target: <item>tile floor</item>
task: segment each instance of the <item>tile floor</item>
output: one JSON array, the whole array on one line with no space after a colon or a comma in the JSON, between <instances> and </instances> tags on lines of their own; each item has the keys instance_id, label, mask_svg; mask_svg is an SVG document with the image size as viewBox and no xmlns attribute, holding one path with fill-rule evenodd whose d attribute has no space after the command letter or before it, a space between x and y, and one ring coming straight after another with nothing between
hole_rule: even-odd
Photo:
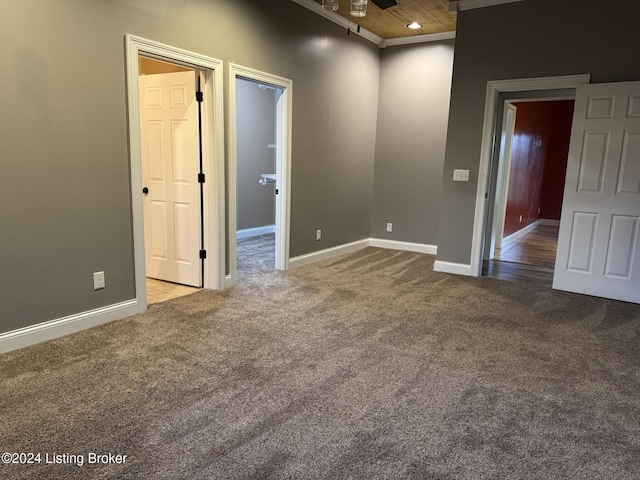
<instances>
[{"instance_id":1,"label":"tile floor","mask_svg":"<svg viewBox=\"0 0 640 480\"><path fill-rule=\"evenodd\" d=\"M146 279L147 291L147 304L151 304L163 302L171 299L187 295L195 292L199 290L198 288L172 283L149 278Z\"/></svg>"}]
</instances>

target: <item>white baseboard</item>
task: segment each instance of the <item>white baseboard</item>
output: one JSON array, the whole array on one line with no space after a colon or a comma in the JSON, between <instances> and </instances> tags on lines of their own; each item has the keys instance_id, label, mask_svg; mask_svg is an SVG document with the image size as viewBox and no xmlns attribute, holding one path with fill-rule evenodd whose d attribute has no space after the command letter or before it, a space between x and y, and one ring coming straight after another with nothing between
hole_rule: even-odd
<instances>
[{"instance_id":1,"label":"white baseboard","mask_svg":"<svg viewBox=\"0 0 640 480\"><path fill-rule=\"evenodd\" d=\"M443 261L435 261L434 266L434 271L453 274L460 275L473 276L471 270L471 265L455 263Z\"/></svg>"},{"instance_id":2,"label":"white baseboard","mask_svg":"<svg viewBox=\"0 0 640 480\"><path fill-rule=\"evenodd\" d=\"M513 233L508 236L503 238L502 243L502 248L511 243L512 243L526 234L529 233L539 226L541 225L552 226L559 226L560 222L559 220L543 219L539 219L521 229Z\"/></svg>"},{"instance_id":3,"label":"white baseboard","mask_svg":"<svg viewBox=\"0 0 640 480\"><path fill-rule=\"evenodd\" d=\"M243 239L266 234L275 233L276 229L276 225L266 225L268 226L257 227L245 229L238 230L236 233L236 239Z\"/></svg>"},{"instance_id":4,"label":"white baseboard","mask_svg":"<svg viewBox=\"0 0 640 480\"><path fill-rule=\"evenodd\" d=\"M383 239L371 238L370 241L370 246L389 249L400 250L422 253L433 255L437 255L437 246L433 245L415 243L411 242L396 241Z\"/></svg>"},{"instance_id":5,"label":"white baseboard","mask_svg":"<svg viewBox=\"0 0 640 480\"><path fill-rule=\"evenodd\" d=\"M353 252L370 246L370 239L364 239L362 240L334 247L291 258L289 262L289 267L294 268L337 256L347 253Z\"/></svg>"},{"instance_id":6,"label":"white baseboard","mask_svg":"<svg viewBox=\"0 0 640 480\"><path fill-rule=\"evenodd\" d=\"M4 333L0 333L0 354L52 339L133 315L139 313L137 298L128 301L77 314ZM436 255L438 246L431 245L369 238L292 258L289 262L289 267L293 268L363 249L369 246L422 253ZM464 275L470 275L470 266L437 261L433 270ZM231 287L231 278L228 274L225 278L225 287Z\"/></svg>"},{"instance_id":7,"label":"white baseboard","mask_svg":"<svg viewBox=\"0 0 640 480\"><path fill-rule=\"evenodd\" d=\"M532 231L540 225L540 220L537 220L532 223L513 233L503 238L502 244L503 248L507 244L511 243L528 233Z\"/></svg>"},{"instance_id":8,"label":"white baseboard","mask_svg":"<svg viewBox=\"0 0 640 480\"><path fill-rule=\"evenodd\" d=\"M138 301L134 299L128 301L77 314L0 334L0 353L4 353L55 338L133 315L138 313Z\"/></svg>"},{"instance_id":9,"label":"white baseboard","mask_svg":"<svg viewBox=\"0 0 640 480\"><path fill-rule=\"evenodd\" d=\"M370 246L389 249L400 250L437 255L437 246L425 244L369 238L354 242L311 253L296 257L290 259L289 264L290 268L293 268L329 258L359 250Z\"/></svg>"}]
</instances>

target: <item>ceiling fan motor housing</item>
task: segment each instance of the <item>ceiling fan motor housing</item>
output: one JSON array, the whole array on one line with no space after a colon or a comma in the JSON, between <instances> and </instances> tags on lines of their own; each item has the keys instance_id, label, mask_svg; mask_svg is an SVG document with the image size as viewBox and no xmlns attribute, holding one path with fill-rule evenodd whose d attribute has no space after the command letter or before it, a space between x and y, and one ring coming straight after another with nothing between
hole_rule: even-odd
<instances>
[{"instance_id":1,"label":"ceiling fan motor housing","mask_svg":"<svg viewBox=\"0 0 640 480\"><path fill-rule=\"evenodd\" d=\"M397 4L396 0L371 0L373 4L374 4L381 9L386 9L393 6L397 5Z\"/></svg>"}]
</instances>

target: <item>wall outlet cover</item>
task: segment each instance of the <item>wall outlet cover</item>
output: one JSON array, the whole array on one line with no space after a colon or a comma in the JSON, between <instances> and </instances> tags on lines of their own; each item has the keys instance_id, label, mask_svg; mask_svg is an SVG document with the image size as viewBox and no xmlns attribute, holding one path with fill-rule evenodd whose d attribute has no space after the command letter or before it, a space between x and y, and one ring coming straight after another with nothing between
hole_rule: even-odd
<instances>
[{"instance_id":1,"label":"wall outlet cover","mask_svg":"<svg viewBox=\"0 0 640 480\"><path fill-rule=\"evenodd\" d=\"M465 181L465 182L469 181L469 170L455 169L453 173L453 181Z\"/></svg>"}]
</instances>

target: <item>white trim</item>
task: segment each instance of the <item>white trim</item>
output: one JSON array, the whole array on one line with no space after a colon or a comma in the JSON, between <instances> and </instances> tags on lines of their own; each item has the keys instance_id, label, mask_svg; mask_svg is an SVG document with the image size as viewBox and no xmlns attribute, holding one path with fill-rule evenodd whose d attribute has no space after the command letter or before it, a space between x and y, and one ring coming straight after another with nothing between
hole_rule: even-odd
<instances>
[{"instance_id":1,"label":"white trim","mask_svg":"<svg viewBox=\"0 0 640 480\"><path fill-rule=\"evenodd\" d=\"M503 247L515 241L530 232L534 230L541 224L540 219L538 219L530 224L518 230L503 238Z\"/></svg>"},{"instance_id":2,"label":"white trim","mask_svg":"<svg viewBox=\"0 0 640 480\"><path fill-rule=\"evenodd\" d=\"M459 0L455 1L451 0L449 2L449 12L462 11L493 6L503 4L518 2L523 0Z\"/></svg>"},{"instance_id":3,"label":"white trim","mask_svg":"<svg viewBox=\"0 0 640 480\"><path fill-rule=\"evenodd\" d=\"M351 33L358 35L379 46L383 41L383 39L377 35L361 27L359 32L356 30L357 22L348 20L348 19L334 12L323 9L321 5L313 0L291 0L296 3L335 23L344 28L351 28Z\"/></svg>"},{"instance_id":4,"label":"white trim","mask_svg":"<svg viewBox=\"0 0 640 480\"><path fill-rule=\"evenodd\" d=\"M434 271L446 273L459 275L472 276L471 265L462 264L436 260L434 264Z\"/></svg>"},{"instance_id":5,"label":"white trim","mask_svg":"<svg viewBox=\"0 0 640 480\"><path fill-rule=\"evenodd\" d=\"M543 219L537 219L537 220L521 229L516 231L509 235L503 238L503 248L509 244L512 243L518 239L534 230L539 226L543 225L550 226L559 226L559 220Z\"/></svg>"},{"instance_id":6,"label":"white trim","mask_svg":"<svg viewBox=\"0 0 640 480\"><path fill-rule=\"evenodd\" d=\"M360 28L360 32L357 31L357 22L348 19L334 12L323 9L321 5L313 0L291 0L294 2L333 22L346 29L351 27L351 33L358 35L375 44L380 48L384 48L392 46L396 46L413 44L433 42L444 40L455 39L456 31L431 34L410 36L406 37L400 37L389 39L384 39L377 35L362 27ZM520 0L488 0L491 1L505 2L512 1L522 1Z\"/></svg>"},{"instance_id":7,"label":"white trim","mask_svg":"<svg viewBox=\"0 0 640 480\"><path fill-rule=\"evenodd\" d=\"M370 238L361 240L318 251L303 255L291 258L289 264L291 268L294 268L320 261L344 254L354 252L370 246Z\"/></svg>"},{"instance_id":8,"label":"white trim","mask_svg":"<svg viewBox=\"0 0 640 480\"><path fill-rule=\"evenodd\" d=\"M395 38L383 40L377 45L381 48L404 45L434 42L445 40L456 39L456 31L446 32L433 34L429 34Z\"/></svg>"},{"instance_id":9,"label":"white trim","mask_svg":"<svg viewBox=\"0 0 640 480\"><path fill-rule=\"evenodd\" d=\"M136 294L138 312L143 312L147 309L146 292L145 261L142 191L138 78L139 74L138 59L139 55L160 58L198 70L205 70L205 130L203 138L204 173L210 181L205 184L205 223L202 227L205 231L205 247L210 253L203 281L205 288L219 289L224 287L225 244L224 233L224 200L225 196L224 167L224 123L222 74L216 79L216 74L222 71L222 61L139 37L128 34L124 37L126 41L127 106L128 110L133 235Z\"/></svg>"},{"instance_id":10,"label":"white trim","mask_svg":"<svg viewBox=\"0 0 640 480\"><path fill-rule=\"evenodd\" d=\"M275 233L276 229L276 225L266 225L268 226L256 227L250 228L237 230L236 235L236 239L242 239L254 237L266 234Z\"/></svg>"},{"instance_id":11,"label":"white trim","mask_svg":"<svg viewBox=\"0 0 640 480\"><path fill-rule=\"evenodd\" d=\"M495 81L489 81L487 85L482 140L479 165L471 253L470 274L474 276L480 276L482 267L482 251L485 217L487 185L493 147L493 139L497 109L498 95L502 92L511 92L573 88L588 84L590 80L590 74L565 76L533 78Z\"/></svg>"},{"instance_id":12,"label":"white trim","mask_svg":"<svg viewBox=\"0 0 640 480\"><path fill-rule=\"evenodd\" d=\"M136 299L104 307L49 321L12 331L0 334L0 353L4 353L72 333L139 313Z\"/></svg>"},{"instance_id":13,"label":"white trim","mask_svg":"<svg viewBox=\"0 0 640 480\"><path fill-rule=\"evenodd\" d=\"M344 254L353 252L370 246L387 249L398 250L435 255L437 254L437 246L433 245L382 239L369 238L317 251L296 257L290 259L289 266L293 268L312 263Z\"/></svg>"},{"instance_id":14,"label":"white trim","mask_svg":"<svg viewBox=\"0 0 640 480\"><path fill-rule=\"evenodd\" d=\"M237 249L236 242L237 220L237 193L236 180L237 176L236 87L236 78L241 77L271 85L283 90L277 102L276 109L277 113L276 130L276 189L280 192L276 197L276 225L275 268L279 270L287 270L289 266L290 236L291 171L292 133L292 116L293 82L289 79L231 63L229 67L229 81L228 85L229 99L228 158L229 179L228 192L229 200L228 209L229 272L230 284L234 285L237 280Z\"/></svg>"},{"instance_id":15,"label":"white trim","mask_svg":"<svg viewBox=\"0 0 640 480\"><path fill-rule=\"evenodd\" d=\"M423 244L410 242L396 241L384 239L370 238L370 246L396 250L401 250L413 252L422 253L433 255L437 255L437 246L435 245Z\"/></svg>"}]
</instances>

